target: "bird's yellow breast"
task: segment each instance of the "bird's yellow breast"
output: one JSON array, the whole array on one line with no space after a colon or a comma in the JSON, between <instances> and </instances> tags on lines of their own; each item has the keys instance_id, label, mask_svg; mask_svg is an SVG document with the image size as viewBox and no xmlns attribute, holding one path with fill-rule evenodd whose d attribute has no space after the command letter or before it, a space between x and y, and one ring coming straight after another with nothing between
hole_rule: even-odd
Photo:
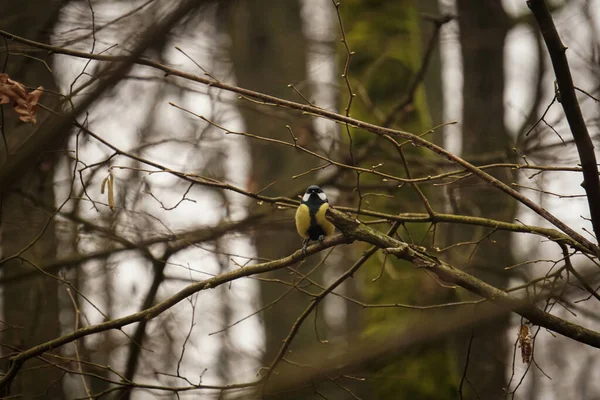
<instances>
[{"instance_id":1,"label":"bird's yellow breast","mask_svg":"<svg viewBox=\"0 0 600 400\"><path fill-rule=\"evenodd\" d=\"M307 239L311 236L310 231L313 231L312 235L315 235L315 228L320 227L323 232L324 236L329 236L333 234L335 230L335 226L324 217L329 206L328 203L323 203L315 213L311 214L309 207L305 204L301 204L297 209L295 218L297 231L301 237ZM314 236L312 240L316 240Z\"/></svg>"},{"instance_id":2,"label":"bird's yellow breast","mask_svg":"<svg viewBox=\"0 0 600 400\"><path fill-rule=\"evenodd\" d=\"M308 208L305 204L301 204L298 208L295 215L296 227L298 232L300 236L304 238L308 238L308 234L307 232L310 226L311 219L310 212Z\"/></svg>"},{"instance_id":3,"label":"bird's yellow breast","mask_svg":"<svg viewBox=\"0 0 600 400\"><path fill-rule=\"evenodd\" d=\"M327 210L329 206L328 203L323 203L317 212L314 217L318 225L320 225L325 232L325 236L329 236L333 234L335 230L334 225L330 221L326 219L325 215Z\"/></svg>"}]
</instances>

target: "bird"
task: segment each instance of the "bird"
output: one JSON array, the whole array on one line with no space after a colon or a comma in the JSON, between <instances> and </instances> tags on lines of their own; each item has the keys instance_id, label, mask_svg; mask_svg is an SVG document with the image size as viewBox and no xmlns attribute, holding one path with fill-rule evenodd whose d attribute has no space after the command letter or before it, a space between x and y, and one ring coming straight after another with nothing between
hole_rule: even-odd
<instances>
[{"instance_id":1,"label":"bird","mask_svg":"<svg viewBox=\"0 0 600 400\"><path fill-rule=\"evenodd\" d=\"M325 237L333 234L335 230L334 225L324 217L329 206L327 196L319 186L313 185L308 187L296 212L295 219L297 231L302 238L304 238L302 251L305 255L307 247L310 241L323 241Z\"/></svg>"}]
</instances>

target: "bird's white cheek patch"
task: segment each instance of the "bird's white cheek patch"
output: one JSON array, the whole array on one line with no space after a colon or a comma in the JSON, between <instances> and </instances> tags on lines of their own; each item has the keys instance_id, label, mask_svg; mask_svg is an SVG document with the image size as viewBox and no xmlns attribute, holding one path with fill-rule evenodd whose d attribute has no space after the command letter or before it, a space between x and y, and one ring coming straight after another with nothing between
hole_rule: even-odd
<instances>
[{"instance_id":1,"label":"bird's white cheek patch","mask_svg":"<svg viewBox=\"0 0 600 400\"><path fill-rule=\"evenodd\" d=\"M327 200L326 194L322 192L317 194L319 195L317 196L319 196L321 200L326 202Z\"/></svg>"},{"instance_id":2,"label":"bird's white cheek patch","mask_svg":"<svg viewBox=\"0 0 600 400\"><path fill-rule=\"evenodd\" d=\"M307 202L309 200L310 196L310 194L309 193L305 193L302 199L303 202Z\"/></svg>"}]
</instances>

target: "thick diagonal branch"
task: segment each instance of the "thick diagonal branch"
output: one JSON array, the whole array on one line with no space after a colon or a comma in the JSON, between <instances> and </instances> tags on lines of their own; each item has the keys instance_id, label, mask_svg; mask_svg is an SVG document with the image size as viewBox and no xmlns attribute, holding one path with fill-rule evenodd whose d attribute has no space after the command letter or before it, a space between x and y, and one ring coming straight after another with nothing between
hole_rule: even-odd
<instances>
[{"instance_id":1,"label":"thick diagonal branch","mask_svg":"<svg viewBox=\"0 0 600 400\"><path fill-rule=\"evenodd\" d=\"M527 319L534 324L543 327L567 337L600 349L600 333L591 330L552 315L521 299L510 295L506 292L488 284L456 268L437 258L426 253L422 248L402 242L373 229L338 211L330 208L327 216L345 235L351 239L370 243L385 250L388 254L392 254L399 258L410 262L417 267L427 268L431 272L435 273L442 280L460 286L469 291L489 300L498 306L513 311Z\"/></svg>"}]
</instances>

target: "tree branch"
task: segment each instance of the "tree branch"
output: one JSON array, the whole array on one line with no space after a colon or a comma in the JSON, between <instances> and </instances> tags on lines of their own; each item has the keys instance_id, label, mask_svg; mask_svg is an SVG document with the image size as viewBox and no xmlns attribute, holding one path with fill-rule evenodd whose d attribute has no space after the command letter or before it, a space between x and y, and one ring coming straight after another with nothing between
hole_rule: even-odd
<instances>
[{"instance_id":1,"label":"tree branch","mask_svg":"<svg viewBox=\"0 0 600 400\"><path fill-rule=\"evenodd\" d=\"M117 57L110 64L100 71L98 75L103 77L98 85L74 107L74 109L64 115L52 115L43 121L20 148L16 149L16 154L11 155L0 168L0 193L7 191L14 180L21 176L22 171L27 169L36 164L33 160L52 143L59 141L70 133L71 121L92 105L104 93L113 87L124 78L126 74L148 47L153 43L156 38L167 34L176 23L193 9L203 4L205 1L195 1L189 0L182 3L160 21L142 34L139 42L129 55Z\"/></svg>"},{"instance_id":2,"label":"tree branch","mask_svg":"<svg viewBox=\"0 0 600 400\"><path fill-rule=\"evenodd\" d=\"M600 349L600 334L596 332L567 321L545 312L524 300L510 295L426 253L422 248L399 241L380 232L374 230L334 209L329 209L327 216L344 234L328 238L322 243L310 246L307 251L308 256L335 245L351 243L355 240L364 241L400 258L409 261L417 267L427 268L445 281L456 284L489 300L501 308L514 311L533 323L580 342ZM23 351L10 358L10 368L0 380L0 390L6 390L25 362L30 359L86 336L122 327L137 322L154 318L191 295L200 291L214 288L225 283L244 277L272 271L289 266L304 258L300 250L290 256L277 260L235 270L190 285L162 302L144 310L127 316L100 324L89 326Z\"/></svg>"},{"instance_id":3,"label":"tree branch","mask_svg":"<svg viewBox=\"0 0 600 400\"><path fill-rule=\"evenodd\" d=\"M146 327L149 321L148 319L142 319L137 326L129 345L129 350L124 376L125 380L132 382L139 364L144 342L146 331ZM152 267L154 274L152 282L141 307L141 311L150 308L154 303L160 286L165 279L164 270L170 254L164 254L163 260L155 259L152 260ZM121 400L129 400L133 391L130 388L120 395Z\"/></svg>"},{"instance_id":4,"label":"tree branch","mask_svg":"<svg viewBox=\"0 0 600 400\"><path fill-rule=\"evenodd\" d=\"M317 107L298 103L262 93L228 84L213 79L184 72L145 58L136 58L136 64L148 66L162 71L169 75L177 76L185 79L232 92L268 104L296 110L362 129L380 136L387 135L400 137L408 140L417 146L422 146L460 166L517 200L547 220L590 251L595 254L600 256L600 248L575 231L548 211L514 189L501 181L465 160L417 135L404 131L385 128ZM115 61L122 60L127 57L90 54L48 45L25 39L4 31L0 30L0 35L35 47L62 54L88 59L93 59L101 61Z\"/></svg>"},{"instance_id":5,"label":"tree branch","mask_svg":"<svg viewBox=\"0 0 600 400\"><path fill-rule=\"evenodd\" d=\"M163 301L149 308L122 318L115 319L107 322L82 328L71 333L38 345L9 358L10 366L5 375L0 378L0 392L6 392L17 374L21 369L26 361L86 336L122 327L137 322L154 318L191 295L200 291L214 288L228 282L241 278L272 271L287 267L306 258L301 249L291 255L280 259L234 270L190 285ZM316 253L324 249L338 245L352 243L351 239L342 235L338 235L326 239L321 243L307 247L306 256Z\"/></svg>"},{"instance_id":6,"label":"tree branch","mask_svg":"<svg viewBox=\"0 0 600 400\"><path fill-rule=\"evenodd\" d=\"M584 178L584 188L586 192L593 228L597 239L600 234L600 183L594 147L581 111L576 95L574 85L566 55L567 47L562 43L551 15L544 0L530 0L526 2L534 15L546 44L553 65L559 92L557 96L563 108L578 151Z\"/></svg>"},{"instance_id":7,"label":"tree branch","mask_svg":"<svg viewBox=\"0 0 600 400\"><path fill-rule=\"evenodd\" d=\"M521 299L517 298L470 275L425 252L422 248L402 242L373 229L345 215L339 211L329 208L327 218L333 222L335 226L351 239L367 242L383 249L386 253L394 255L399 258L410 262L416 267L425 268L439 276L439 278L447 282L458 285L490 301L500 307L514 311L536 325L541 326L567 337L600 349L600 333L593 331L550 314Z\"/></svg>"}]
</instances>

